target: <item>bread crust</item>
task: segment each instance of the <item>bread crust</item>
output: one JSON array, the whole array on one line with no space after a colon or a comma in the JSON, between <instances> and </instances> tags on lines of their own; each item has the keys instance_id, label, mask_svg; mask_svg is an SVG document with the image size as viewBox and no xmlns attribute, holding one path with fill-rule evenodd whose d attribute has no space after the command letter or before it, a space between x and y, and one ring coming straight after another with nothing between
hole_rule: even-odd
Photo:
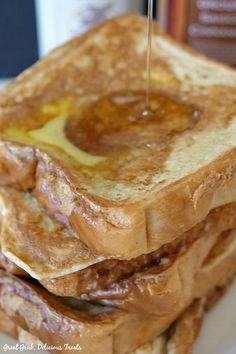
<instances>
[{"instance_id":1,"label":"bread crust","mask_svg":"<svg viewBox=\"0 0 236 354\"><path fill-rule=\"evenodd\" d=\"M41 340L52 345L68 342L77 345L79 335L82 352L92 353L94 349L91 345L91 341L96 344L98 353L127 353L144 344L164 332L191 303L194 299L204 297L214 287L220 288L225 286L234 275L236 271L236 243L235 235L231 232L227 232L227 238L224 234L221 241L216 244L210 239L200 239L196 242L202 241L200 249L206 247L206 256L211 242L213 246L204 263L193 279L189 280L189 267L191 263L187 264L180 258L178 265L182 273L176 281L173 269L169 282L170 297L166 296L165 300L161 301L161 293L153 294L156 289L155 283L149 283L149 287L142 284L142 292L149 292L148 301L152 301L153 314L148 307L144 308L150 315L125 312L106 307L99 311L95 311L80 305L71 303L66 305L57 298L44 290L1 271L0 276L0 306L16 323ZM175 284L182 289L182 298L177 298L174 291L171 298L172 290L176 288ZM188 255L188 259L201 257L201 252L195 248L195 252ZM185 275L191 286L185 282ZM155 311L156 304L160 311ZM183 282L181 286L179 281Z\"/></svg>"},{"instance_id":2,"label":"bread crust","mask_svg":"<svg viewBox=\"0 0 236 354\"><path fill-rule=\"evenodd\" d=\"M110 353L115 354L121 352L117 348L117 343L111 348L108 341L104 340L107 325L102 320L99 325L99 314L89 323L89 316L77 315L78 309L72 317L71 310L67 307L58 303L45 294L43 290L37 291L37 289L21 281L16 278L12 278L1 271L1 278L0 301L2 307L4 303L4 311L0 310L0 331L20 340L27 345L34 345L46 343L49 346L63 346L67 342L70 346L85 344L83 337L86 337L89 342L89 349L84 345L80 351L87 354L93 353L94 347L90 352L91 345L95 345L99 353ZM202 298L192 303L167 330L153 342L146 344L131 352L123 348L121 353L138 354L169 354L173 353L178 354L190 353L195 340L199 332L204 314L210 308L215 304L224 293L232 280L233 271L230 276L225 277L220 286L212 289ZM63 320L63 325L59 326L56 323L59 315ZM93 338L90 338L88 327L94 328ZM105 330L101 339L99 336L101 332L100 326ZM15 297L14 287L18 288L17 296ZM111 316L115 322L115 316L109 315L107 319ZM57 350L49 350L53 353L57 353ZM66 353L67 351L63 349L59 352ZM77 351L70 350L70 354ZM26 308L31 310L28 314ZM79 318L81 319L79 328ZM128 332L133 332L130 328ZM67 328L71 330L66 331Z\"/></svg>"},{"instance_id":3,"label":"bread crust","mask_svg":"<svg viewBox=\"0 0 236 354\"><path fill-rule=\"evenodd\" d=\"M26 275L15 266L14 262L34 276L51 292L59 296L72 296L106 305L113 306L127 311L144 315L164 315L172 312L181 311L195 296L195 279L202 270L206 258L210 256L212 247L216 248L219 242L219 251L215 258L222 259L232 253L229 263L233 261L232 257L235 257L236 238L231 230L236 228L236 204L232 203L215 209L208 215L206 219L184 234L173 244L167 244L157 252L128 262L113 260L103 260L91 266L91 255L81 243L73 235L51 219L40 209L37 202L30 193L23 193L6 187L4 190L0 189L0 200L2 204L2 211L1 244L4 255L8 257L8 262L3 258L2 266L9 272ZM73 271L75 266L80 268L86 260L86 268L79 271ZM201 281L205 277L200 277L198 281L203 284L203 290L210 281ZM228 243L224 242L224 231L229 233ZM213 274L210 279L214 279ZM46 277L50 274L50 278Z\"/></svg>"},{"instance_id":4,"label":"bread crust","mask_svg":"<svg viewBox=\"0 0 236 354\"><path fill-rule=\"evenodd\" d=\"M203 293L206 294L206 288L210 289L212 284L217 284L220 280L222 275L227 269L228 273L236 260L236 234L232 232L228 247L221 252L218 257L215 257L214 262L207 271L202 265L203 261L207 256L219 235L208 235L204 238L198 240L185 255L179 256L172 266L156 274L153 272L147 272L143 275L137 274L131 282L127 281L116 285L107 290L95 292L82 298L102 304L112 306L132 312L138 312L152 315L153 314L164 316L169 313L178 309L183 309L186 305L186 303L190 303L190 299L199 298Z\"/></svg>"},{"instance_id":5,"label":"bread crust","mask_svg":"<svg viewBox=\"0 0 236 354\"><path fill-rule=\"evenodd\" d=\"M62 303L52 295L39 288L19 279L1 272L0 277L0 305L11 319L25 330L49 345L62 346L66 343L73 345L79 344L81 348L80 353L92 354L95 351L100 354L105 353L109 354L128 353L148 342L164 331L173 320L169 318L163 318L160 322L160 317L143 317L114 310L110 310L103 309L101 312L93 310L86 308L85 303L79 308L71 307ZM130 328L136 329L130 333ZM77 352L72 350L71 353Z\"/></svg>"},{"instance_id":6,"label":"bread crust","mask_svg":"<svg viewBox=\"0 0 236 354\"><path fill-rule=\"evenodd\" d=\"M215 242L223 231L236 228L235 209L235 204L231 203L222 207L217 208L210 213L205 220L198 224L192 229L182 235L175 243L167 244L156 252L143 257L134 259L128 262L112 260L104 261L78 272L72 273L69 275L52 279L42 279L41 282L50 292L60 296L82 296L87 299L95 301L107 301L117 305L126 303L127 310L130 298L133 304L138 303L141 307L145 304L149 304L152 309L152 303L149 293L145 293L149 301L139 301L138 296L139 290L141 291L139 280L145 279L145 288L156 287L152 284L156 278L161 277L164 272L171 278L173 274L178 267L178 261L188 262L189 276L190 280L195 276L190 272L190 268L195 274L201 265L201 260L205 258L209 251L207 244L211 247L211 242ZM198 260L193 257L191 258L188 254L194 254L196 246L199 250L200 256ZM206 239L206 244L201 250L200 242L204 243ZM160 306L153 306L158 312ZM196 241L203 237L203 241ZM200 262L199 265L194 261ZM165 286L162 291L165 292ZM199 246L195 245L199 242ZM157 286L161 286L162 282Z\"/></svg>"},{"instance_id":7,"label":"bread crust","mask_svg":"<svg viewBox=\"0 0 236 354\"><path fill-rule=\"evenodd\" d=\"M90 266L95 263L103 261L103 257L100 257L92 253L87 246L76 237L71 230L67 229L46 214L32 194L28 192L22 192L9 188L4 188L0 187L0 208L2 217L1 220L1 239L0 241L3 254L10 260L28 273L33 277L37 279L58 277Z\"/></svg>"},{"instance_id":8,"label":"bread crust","mask_svg":"<svg viewBox=\"0 0 236 354\"><path fill-rule=\"evenodd\" d=\"M228 284L225 284L225 286L221 288L215 289L206 297L194 302L190 305L171 327L167 332L158 337L152 342L148 343L129 354L169 354L173 353L178 354L188 354L192 352L193 345L199 333L206 310L208 311L210 307L214 306L219 300L228 288ZM0 311L0 331L3 332L16 339L28 346L32 345L36 347L40 344L43 348L43 343L30 333L24 330L19 326L18 326L2 311ZM214 301L212 305L212 298L214 298Z\"/></svg>"}]
</instances>

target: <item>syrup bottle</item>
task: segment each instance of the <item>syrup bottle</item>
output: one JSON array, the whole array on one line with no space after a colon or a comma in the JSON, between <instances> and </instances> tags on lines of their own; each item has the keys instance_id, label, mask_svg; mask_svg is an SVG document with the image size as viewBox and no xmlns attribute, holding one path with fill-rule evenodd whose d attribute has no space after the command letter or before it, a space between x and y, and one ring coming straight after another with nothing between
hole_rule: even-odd
<instances>
[{"instance_id":1,"label":"syrup bottle","mask_svg":"<svg viewBox=\"0 0 236 354\"><path fill-rule=\"evenodd\" d=\"M232 65L236 66L236 0L159 0L158 13L159 20L162 30L168 32L171 36L177 40L188 44L200 52L204 53L208 56Z\"/></svg>"}]
</instances>

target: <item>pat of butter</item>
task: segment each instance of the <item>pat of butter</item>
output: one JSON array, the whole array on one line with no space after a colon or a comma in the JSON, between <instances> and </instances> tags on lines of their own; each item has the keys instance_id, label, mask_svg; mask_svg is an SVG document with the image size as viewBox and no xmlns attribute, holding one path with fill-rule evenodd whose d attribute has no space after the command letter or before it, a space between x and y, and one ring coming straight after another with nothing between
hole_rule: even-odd
<instances>
[{"instance_id":1,"label":"pat of butter","mask_svg":"<svg viewBox=\"0 0 236 354\"><path fill-rule=\"evenodd\" d=\"M74 158L78 162L84 165L91 166L96 164L105 160L105 157L97 156L87 153L78 148L69 141L64 134L64 130L67 118L66 116L60 116L51 120L46 124L42 128L34 130L28 132L28 135L35 140L39 141L39 142L57 147L61 149L68 155Z\"/></svg>"}]
</instances>

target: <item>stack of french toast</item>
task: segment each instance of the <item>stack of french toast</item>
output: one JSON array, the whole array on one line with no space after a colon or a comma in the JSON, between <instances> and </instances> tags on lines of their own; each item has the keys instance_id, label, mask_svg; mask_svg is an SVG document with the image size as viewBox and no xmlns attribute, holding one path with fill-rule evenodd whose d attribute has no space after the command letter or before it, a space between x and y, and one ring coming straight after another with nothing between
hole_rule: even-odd
<instances>
[{"instance_id":1,"label":"stack of french toast","mask_svg":"<svg viewBox=\"0 0 236 354\"><path fill-rule=\"evenodd\" d=\"M151 87L149 94L149 106L145 107L146 18L135 15L127 15L110 20L56 49L2 90L0 96L0 210L1 214L0 329L23 342L37 346L40 342L51 352L91 354L184 354L191 353L204 313L219 299L233 279L236 268L236 73L234 69L212 61L173 41L154 27L152 54Z\"/></svg>"}]
</instances>

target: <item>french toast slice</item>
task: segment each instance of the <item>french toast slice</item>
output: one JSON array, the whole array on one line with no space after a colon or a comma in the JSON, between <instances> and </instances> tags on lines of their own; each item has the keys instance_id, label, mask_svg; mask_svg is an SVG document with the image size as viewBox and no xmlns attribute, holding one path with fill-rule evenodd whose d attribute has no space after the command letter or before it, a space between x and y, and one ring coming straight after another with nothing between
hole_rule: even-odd
<instances>
[{"instance_id":1,"label":"french toast slice","mask_svg":"<svg viewBox=\"0 0 236 354\"><path fill-rule=\"evenodd\" d=\"M135 313L164 316L168 313L180 313L192 299L196 297L197 290L201 297L200 288L196 289L196 278L202 286L204 294L206 284L215 284L220 277L221 271L212 272L212 269L225 260L225 267L229 268L236 259L236 239L235 235L236 221L235 215L236 209L236 202L217 208L210 212L206 219L184 234L173 243L165 245L157 251L128 261L124 261L112 259L97 260L96 264L92 264L89 251L75 236L47 215L39 206L36 199L28 192L22 192L9 188L0 188L1 232L0 242L3 254L0 259L4 259L1 266L9 272L25 276L27 273L21 274L21 268L35 278L49 291L59 296L79 297L83 299L126 310ZM211 277L206 283L204 280L208 273L204 276L205 263L210 256L212 260Z\"/></svg>"},{"instance_id":2,"label":"french toast slice","mask_svg":"<svg viewBox=\"0 0 236 354\"><path fill-rule=\"evenodd\" d=\"M1 271L0 274L0 306L13 321L25 330L35 336L44 343L53 346L60 346L64 347L64 343L70 343L71 347L79 345L81 353L91 354L96 351L99 354L108 354L129 353L146 343L152 340L166 329L176 319L171 316L164 318L147 316L143 317L106 307L99 307L71 298L58 298L48 293L43 289L19 278L17 278Z\"/></svg>"},{"instance_id":3,"label":"french toast slice","mask_svg":"<svg viewBox=\"0 0 236 354\"><path fill-rule=\"evenodd\" d=\"M187 309L170 329L165 333L158 337L153 341L144 345L133 352L128 354L168 354L172 353L179 354L188 353L192 352L192 348L195 340L199 332L206 307L209 300L208 298L204 298L195 302ZM18 340L28 348L43 349L49 347L43 343L36 337L16 324L2 311L0 311L0 331ZM59 352L65 353L67 347L66 346ZM170 330L173 331L171 335L169 334ZM68 348L71 348L68 342Z\"/></svg>"},{"instance_id":4,"label":"french toast slice","mask_svg":"<svg viewBox=\"0 0 236 354\"><path fill-rule=\"evenodd\" d=\"M63 353L69 352L66 344L70 347L70 354L78 352L89 354L96 352L110 354L122 353L137 354L176 354L191 353L195 339L198 335L204 315L219 299L225 292L232 280L232 275L224 278L223 282L209 291L204 297L193 302L166 330L150 343L139 346L131 352L129 351L130 339L126 336L122 336L122 330L117 327L115 331L117 317L111 309L106 314L99 307L86 307L85 303L60 301L48 294L45 291L1 271L0 276L0 303L1 307L0 314L0 331L20 340L28 346L33 345L37 348L43 348L44 344L53 349L49 351L55 353L59 351ZM138 328L134 326L129 328L130 338ZM108 335L107 331L112 321L114 321L113 331ZM119 341L120 336L127 346L126 350ZM58 318L63 321L63 325L58 326ZM137 338L131 345L138 344ZM160 316L159 320L164 321Z\"/></svg>"},{"instance_id":5,"label":"french toast slice","mask_svg":"<svg viewBox=\"0 0 236 354\"><path fill-rule=\"evenodd\" d=\"M4 188L0 187L0 194L1 233L1 247L4 255L9 259L36 279L45 278L53 278L62 276L82 269L88 267L93 264L104 260L103 256L94 254L89 248L74 235L74 233L46 214L37 201L37 199L29 192L23 192L9 188Z\"/></svg>"},{"instance_id":6,"label":"french toast slice","mask_svg":"<svg viewBox=\"0 0 236 354\"><path fill-rule=\"evenodd\" d=\"M151 269L141 273L134 274L132 278L112 284L113 285L103 290L94 291L81 296L82 299L109 306L113 306L130 312L164 316L168 313L174 313L182 310L191 299L200 298L205 294L207 289L211 289L213 284L217 284L222 278L222 273L229 272L236 262L236 231L234 230L217 235L217 240L215 243L216 235L208 235L208 237L199 239L184 255L181 255L171 264L171 256L169 260L171 265L162 266L165 269ZM216 243L219 248L219 254L216 256L212 256L211 245L213 249ZM209 256L212 257L211 263L206 260ZM204 253L201 249L204 248Z\"/></svg>"},{"instance_id":7,"label":"french toast slice","mask_svg":"<svg viewBox=\"0 0 236 354\"><path fill-rule=\"evenodd\" d=\"M235 120L236 98L236 73L234 69L212 61L173 41L162 33L154 25L152 56L151 88L150 105L152 113L145 118L138 116L143 109L145 80L146 36L146 19L135 14L109 20L84 35L69 42L55 50L1 91L0 104L0 183L25 190L32 189L42 205L62 222L71 227L84 243L95 252L122 259L129 259L158 249L165 243L170 242L205 218L211 209L236 200L236 152L235 148L236 126Z\"/></svg>"},{"instance_id":8,"label":"french toast slice","mask_svg":"<svg viewBox=\"0 0 236 354\"><path fill-rule=\"evenodd\" d=\"M153 341L149 343L144 345L133 352L128 354L169 354L168 346L174 348L177 343L177 347L175 353L178 354L183 354L183 349L190 351L192 350L192 346L197 335L199 331L202 319L203 314L202 305L200 303L194 304L194 310L192 309L193 305L188 308L185 312L185 314L181 317L180 321L176 321L175 328L176 333L167 340L167 332L157 338ZM27 348L38 349L51 348L38 340L39 339L27 331L18 326L2 311L0 311L0 331L18 340L20 343L25 345L25 351ZM190 330L191 336L188 336L188 343L183 342L181 346L179 346L179 342L182 338L183 335L186 335L184 325L187 318L188 324L188 331ZM63 353L68 352L67 346L65 344L64 348L59 351ZM67 342L68 348L72 347ZM73 348L69 351L73 353ZM50 350L50 352L56 352L51 350Z\"/></svg>"},{"instance_id":9,"label":"french toast slice","mask_svg":"<svg viewBox=\"0 0 236 354\"><path fill-rule=\"evenodd\" d=\"M194 276L202 265L203 261L210 251L212 246L220 240L220 244L228 240L233 243L229 251L234 253L234 233L230 231L236 227L235 208L235 203L233 203L213 210L204 221L198 224L193 228L176 239L174 243L164 245L158 251L127 261L107 260L96 264L77 272L53 279L41 279L40 282L51 292L60 296L78 296L95 301L111 303L115 306L123 306L127 309L138 310L146 308L150 307L148 311L154 312L153 307L159 312L165 309L165 303L168 298L177 301L177 298L182 299L185 292L191 288ZM159 303L153 306L152 295ZM177 286L171 288L172 281ZM179 282L179 277L186 281ZM144 298L149 300L143 302ZM168 284L170 289L167 292Z\"/></svg>"}]
</instances>

